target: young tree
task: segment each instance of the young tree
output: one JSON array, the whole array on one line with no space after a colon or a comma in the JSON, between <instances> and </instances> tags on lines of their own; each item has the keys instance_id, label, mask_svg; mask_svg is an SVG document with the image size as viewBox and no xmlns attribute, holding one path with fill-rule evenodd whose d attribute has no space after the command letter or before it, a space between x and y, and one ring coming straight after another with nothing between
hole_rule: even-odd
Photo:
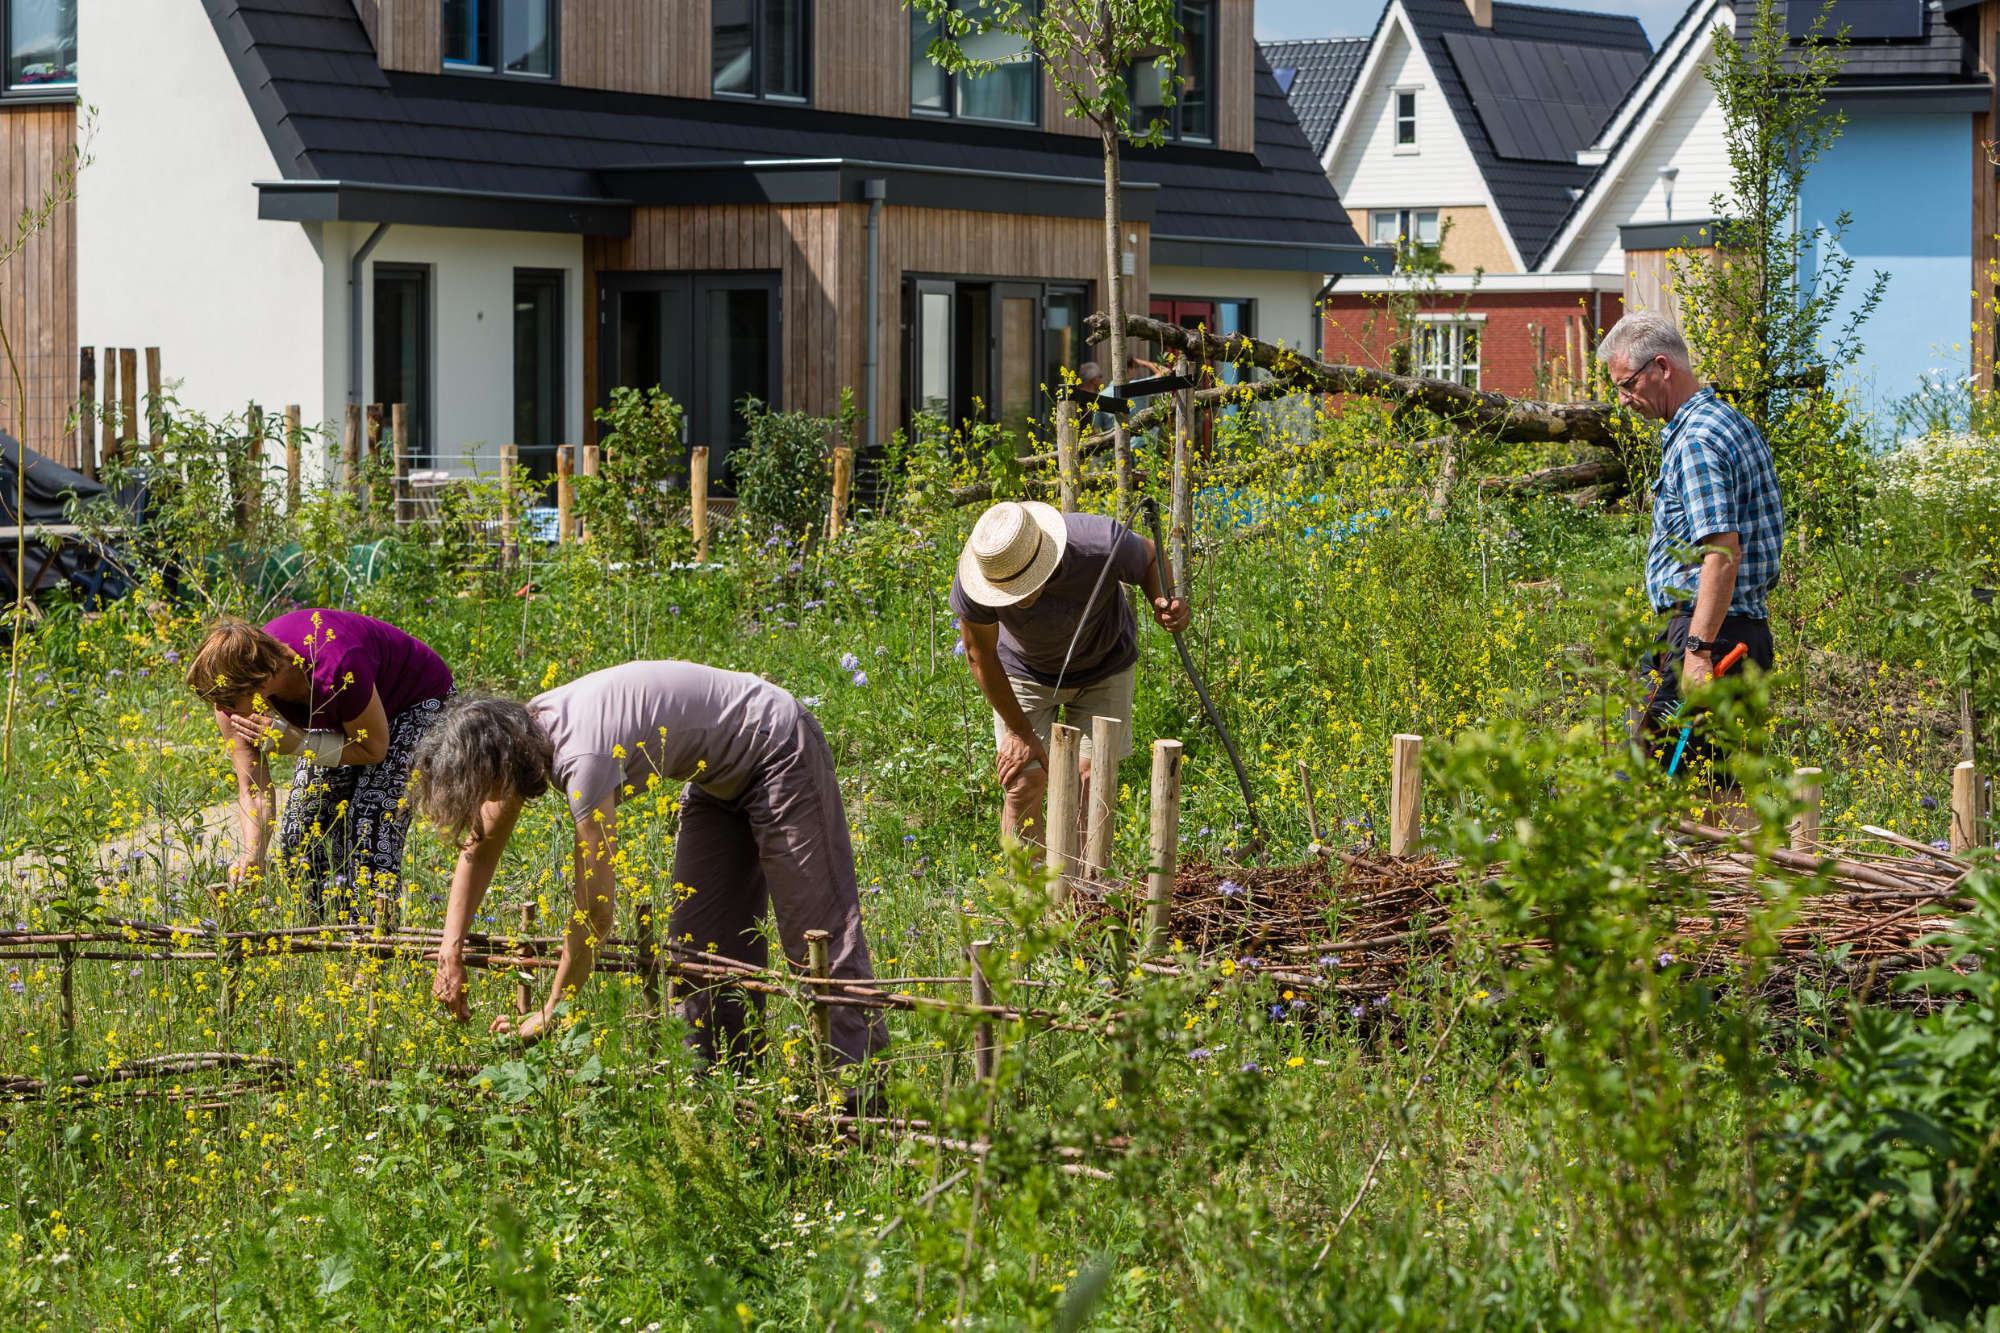
<instances>
[{"instance_id":1,"label":"young tree","mask_svg":"<svg viewBox=\"0 0 2000 1333\"><path fill-rule=\"evenodd\" d=\"M1150 63L1168 100L1187 85L1178 0L933 0L904 0L909 10L942 27L930 48L931 60L956 76L977 78L1031 52L1041 57L1068 115L1088 121L1097 131L1103 156L1106 298L1109 321L1108 351L1112 382L1122 381L1126 361L1122 277L1123 227L1121 203L1120 144L1125 138L1146 146L1159 142L1166 126L1154 116L1135 126L1127 74ZM1118 516L1123 520L1130 515L1130 444L1121 421L1114 440ZM968 50L966 40L996 34L1018 37L1024 49L1017 55L981 56Z\"/></svg>"},{"instance_id":2,"label":"young tree","mask_svg":"<svg viewBox=\"0 0 2000 1333\"><path fill-rule=\"evenodd\" d=\"M1826 90L1842 68L1847 30L1827 28L1832 0L1820 10L1808 35L1794 44L1772 0L1760 0L1747 34L1722 33L1708 75L1724 117L1731 187L1710 202L1721 232L1711 252L1676 252L1673 281L1700 370L1757 420L1772 444L1790 506L1802 512L1801 536L1835 521L1856 494L1852 467L1859 441L1842 405L1826 390L1834 373L1857 363L1864 352L1859 332L1881 300L1888 276L1878 271L1851 306L1846 300L1855 265L1840 244L1852 218L1843 210L1830 223L1806 220L1800 206L1808 174L1840 135L1846 117L1826 104Z\"/></svg>"}]
</instances>

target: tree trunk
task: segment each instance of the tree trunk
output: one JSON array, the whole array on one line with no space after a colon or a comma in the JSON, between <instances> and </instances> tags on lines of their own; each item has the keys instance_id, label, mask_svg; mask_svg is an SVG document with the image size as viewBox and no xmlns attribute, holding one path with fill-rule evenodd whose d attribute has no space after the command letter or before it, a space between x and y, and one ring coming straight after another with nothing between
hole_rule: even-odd
<instances>
[{"instance_id":1,"label":"tree trunk","mask_svg":"<svg viewBox=\"0 0 2000 1333\"><path fill-rule=\"evenodd\" d=\"M1104 378L1108 384L1119 385L1126 381L1125 306L1122 279L1123 230L1120 191L1120 169L1117 125L1107 118L1099 123L1103 157L1107 310L1110 318L1108 348L1111 365ZM1131 515L1130 438L1121 414L1114 426L1114 475L1116 479L1115 519L1121 523L1129 523Z\"/></svg>"}]
</instances>

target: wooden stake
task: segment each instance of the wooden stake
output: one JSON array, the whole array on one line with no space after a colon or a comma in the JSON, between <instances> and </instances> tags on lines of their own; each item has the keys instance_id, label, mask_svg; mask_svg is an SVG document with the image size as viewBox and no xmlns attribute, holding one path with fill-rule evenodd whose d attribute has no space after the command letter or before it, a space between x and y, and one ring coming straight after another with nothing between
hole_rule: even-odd
<instances>
[{"instance_id":1,"label":"wooden stake","mask_svg":"<svg viewBox=\"0 0 2000 1333\"><path fill-rule=\"evenodd\" d=\"M1192 388L1175 391L1173 401L1174 433L1171 487L1171 521L1168 529L1169 555L1179 598L1186 599L1193 597L1190 561L1192 488L1190 449L1196 421ZM1175 361L1175 374L1188 374L1188 362L1183 358Z\"/></svg>"},{"instance_id":2,"label":"wooden stake","mask_svg":"<svg viewBox=\"0 0 2000 1333\"><path fill-rule=\"evenodd\" d=\"M359 405L349 404L345 407L342 442L343 483L352 495L359 496L361 484L361 462L362 414Z\"/></svg>"},{"instance_id":3,"label":"wooden stake","mask_svg":"<svg viewBox=\"0 0 2000 1333\"><path fill-rule=\"evenodd\" d=\"M660 1011L660 969L654 929L653 906L651 900L640 900L635 905L636 922L635 935L637 954L642 982L642 1011L649 1016L657 1016Z\"/></svg>"},{"instance_id":4,"label":"wooden stake","mask_svg":"<svg viewBox=\"0 0 2000 1333\"><path fill-rule=\"evenodd\" d=\"M844 524L850 496L853 460L853 448L843 445L834 448L832 458L832 495L827 532L829 540L838 536Z\"/></svg>"},{"instance_id":5,"label":"wooden stake","mask_svg":"<svg viewBox=\"0 0 2000 1333\"><path fill-rule=\"evenodd\" d=\"M532 960L536 957L534 945L526 938L532 934L538 910L538 904L532 900L520 905L518 910L519 932L522 938L517 956L524 961ZM523 969L518 973L515 1001L517 1016L526 1016L532 1008L534 998L531 971Z\"/></svg>"},{"instance_id":6,"label":"wooden stake","mask_svg":"<svg viewBox=\"0 0 2000 1333\"><path fill-rule=\"evenodd\" d=\"M596 445L583 445L579 449L577 473L579 477L595 477L599 475L600 459L600 447ZM579 540L586 541L590 539L589 527L587 522L579 520L577 524L577 535Z\"/></svg>"},{"instance_id":7,"label":"wooden stake","mask_svg":"<svg viewBox=\"0 0 2000 1333\"><path fill-rule=\"evenodd\" d=\"M697 561L708 561L709 545L708 513L709 465L709 446L693 446L690 450L690 512L691 526L697 549Z\"/></svg>"},{"instance_id":8,"label":"wooden stake","mask_svg":"<svg viewBox=\"0 0 2000 1333\"><path fill-rule=\"evenodd\" d=\"M830 934L826 931L814 929L805 932L808 954L808 972L814 997L811 1019L816 1041L816 1063L823 1063L831 1044L831 1008L823 1002L824 983L830 976L829 947Z\"/></svg>"},{"instance_id":9,"label":"wooden stake","mask_svg":"<svg viewBox=\"0 0 2000 1333\"><path fill-rule=\"evenodd\" d=\"M80 348L79 361L78 425L76 446L77 456L77 470L87 478L94 480L97 476L95 428L95 406L96 382L95 353L93 348L87 346Z\"/></svg>"},{"instance_id":10,"label":"wooden stake","mask_svg":"<svg viewBox=\"0 0 2000 1333\"><path fill-rule=\"evenodd\" d=\"M391 406L391 445L393 452L393 489L395 522L398 527L407 526L413 515L409 483L410 459L407 403L398 402Z\"/></svg>"},{"instance_id":11,"label":"wooden stake","mask_svg":"<svg viewBox=\"0 0 2000 1333\"><path fill-rule=\"evenodd\" d=\"M1091 781L1089 787L1087 834L1082 875L1085 880L1108 879L1110 866L1115 850L1118 783L1118 755L1122 754L1125 720L1098 715L1093 718Z\"/></svg>"},{"instance_id":12,"label":"wooden stake","mask_svg":"<svg viewBox=\"0 0 2000 1333\"><path fill-rule=\"evenodd\" d=\"M210 935L216 969L216 996L214 1014L218 1030L222 1029L228 1021L232 1007L232 981L229 945L221 920L217 919L211 928Z\"/></svg>"},{"instance_id":13,"label":"wooden stake","mask_svg":"<svg viewBox=\"0 0 2000 1333\"><path fill-rule=\"evenodd\" d=\"M1819 839L1823 785L1823 770L1817 767L1802 767L1795 770L1794 779L1796 795L1803 807L1791 826L1790 843L1792 850L1803 853L1812 853Z\"/></svg>"},{"instance_id":14,"label":"wooden stake","mask_svg":"<svg viewBox=\"0 0 2000 1333\"><path fill-rule=\"evenodd\" d=\"M1047 867L1057 875L1053 890L1053 899L1056 906L1067 904L1074 885L1078 833L1081 732L1079 728L1056 722L1051 728L1047 749L1050 767L1046 797L1046 818L1044 833Z\"/></svg>"},{"instance_id":15,"label":"wooden stake","mask_svg":"<svg viewBox=\"0 0 2000 1333\"><path fill-rule=\"evenodd\" d=\"M1390 807L1390 855L1399 857L1415 855L1421 836L1422 794L1420 757L1423 738L1413 734L1399 734L1394 737L1392 751L1392 785Z\"/></svg>"},{"instance_id":16,"label":"wooden stake","mask_svg":"<svg viewBox=\"0 0 2000 1333\"><path fill-rule=\"evenodd\" d=\"M367 458L371 461L377 458L381 452L384 423L383 403L371 403L366 406L365 413L366 432L365 437L365 449Z\"/></svg>"},{"instance_id":17,"label":"wooden stake","mask_svg":"<svg viewBox=\"0 0 2000 1333\"><path fill-rule=\"evenodd\" d=\"M287 516L294 514L299 510L301 494L301 449L302 409L298 404L286 406L284 413Z\"/></svg>"},{"instance_id":18,"label":"wooden stake","mask_svg":"<svg viewBox=\"0 0 2000 1333\"><path fill-rule=\"evenodd\" d=\"M1152 770L1150 800L1150 835L1148 883L1148 916L1146 953L1157 954L1165 948L1170 932L1173 890L1178 864L1178 828L1181 794L1182 741L1174 739L1156 739L1152 747Z\"/></svg>"},{"instance_id":19,"label":"wooden stake","mask_svg":"<svg viewBox=\"0 0 2000 1333\"><path fill-rule=\"evenodd\" d=\"M1297 763L1302 786L1302 791L1308 820L1309 832L1313 845L1318 846L1320 842L1320 835L1310 771L1305 760L1301 759Z\"/></svg>"},{"instance_id":20,"label":"wooden stake","mask_svg":"<svg viewBox=\"0 0 2000 1333\"><path fill-rule=\"evenodd\" d=\"M120 457L118 428L117 391L118 378L115 348L107 347L103 349L102 380L102 410L99 417L101 436L100 462L105 465Z\"/></svg>"},{"instance_id":21,"label":"wooden stake","mask_svg":"<svg viewBox=\"0 0 2000 1333\"><path fill-rule=\"evenodd\" d=\"M1078 443L1078 406L1064 398L1057 403L1055 420L1056 430L1056 450L1059 469L1059 491L1060 507L1063 513L1077 512L1076 456Z\"/></svg>"},{"instance_id":22,"label":"wooden stake","mask_svg":"<svg viewBox=\"0 0 2000 1333\"><path fill-rule=\"evenodd\" d=\"M136 451L139 434L139 407L138 349L122 348L119 355L119 374L121 385L122 410L123 418L120 424L120 446L130 443Z\"/></svg>"},{"instance_id":23,"label":"wooden stake","mask_svg":"<svg viewBox=\"0 0 2000 1333\"><path fill-rule=\"evenodd\" d=\"M983 1083L990 1083L995 1076L997 1063L991 1022L983 1018L975 1023L973 1053L976 1078ZM975 1006L986 1006L992 1003L990 984L984 970L984 961L991 944L990 940L972 941L968 951L971 963L972 1001Z\"/></svg>"},{"instance_id":24,"label":"wooden stake","mask_svg":"<svg viewBox=\"0 0 2000 1333\"><path fill-rule=\"evenodd\" d=\"M397 894L387 891L377 891L373 897L375 927L378 934L385 937L395 934L399 924L399 916Z\"/></svg>"},{"instance_id":25,"label":"wooden stake","mask_svg":"<svg viewBox=\"0 0 2000 1333\"><path fill-rule=\"evenodd\" d=\"M73 984L75 947L74 943L66 941L57 945L59 965L60 1020L66 1046L73 1038L75 1022Z\"/></svg>"},{"instance_id":26,"label":"wooden stake","mask_svg":"<svg viewBox=\"0 0 2000 1333\"><path fill-rule=\"evenodd\" d=\"M147 386L146 413L150 457L157 463L161 460L164 452L165 414L162 395L161 358L160 347L145 347L144 354Z\"/></svg>"},{"instance_id":27,"label":"wooden stake","mask_svg":"<svg viewBox=\"0 0 2000 1333\"><path fill-rule=\"evenodd\" d=\"M502 501L501 528L502 540L502 560L504 565L511 566L518 560L518 521L516 509L516 477L519 465L518 446L510 443L500 446Z\"/></svg>"},{"instance_id":28,"label":"wooden stake","mask_svg":"<svg viewBox=\"0 0 2000 1333\"><path fill-rule=\"evenodd\" d=\"M253 402L246 409L246 435L241 452L235 461L232 479L238 530L245 533L250 529L257 510L261 480L264 433L263 415L260 407Z\"/></svg>"},{"instance_id":29,"label":"wooden stake","mask_svg":"<svg viewBox=\"0 0 2000 1333\"><path fill-rule=\"evenodd\" d=\"M1977 771L1973 761L1965 760L1956 765L1953 774L1949 847L1953 853L1964 853L1977 845L1979 840L1979 799Z\"/></svg>"},{"instance_id":30,"label":"wooden stake","mask_svg":"<svg viewBox=\"0 0 2000 1333\"><path fill-rule=\"evenodd\" d=\"M556 468L557 484L558 544L568 545L575 540L573 477L574 467L573 446L565 444L557 447Z\"/></svg>"}]
</instances>

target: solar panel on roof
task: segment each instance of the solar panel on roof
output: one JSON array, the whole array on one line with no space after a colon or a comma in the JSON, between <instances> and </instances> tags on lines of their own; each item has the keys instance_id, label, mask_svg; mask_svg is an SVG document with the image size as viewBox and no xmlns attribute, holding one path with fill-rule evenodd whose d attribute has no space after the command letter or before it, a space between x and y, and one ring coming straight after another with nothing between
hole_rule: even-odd
<instances>
[{"instance_id":1,"label":"solar panel on roof","mask_svg":"<svg viewBox=\"0 0 2000 1333\"><path fill-rule=\"evenodd\" d=\"M1455 33L1444 34L1446 46L1498 157L1522 160L1573 162L1577 151L1587 146L1646 66L1649 56L1644 50L1596 48Z\"/></svg>"},{"instance_id":2,"label":"solar panel on roof","mask_svg":"<svg viewBox=\"0 0 2000 1333\"><path fill-rule=\"evenodd\" d=\"M1850 40L1920 40L1925 34L1926 0L1832 0L1831 9L1820 31L1824 38L1830 39L1844 27ZM1810 37L1823 5L1810 0L1789 0L1786 15L1787 34L1795 40Z\"/></svg>"},{"instance_id":3,"label":"solar panel on roof","mask_svg":"<svg viewBox=\"0 0 2000 1333\"><path fill-rule=\"evenodd\" d=\"M1297 67L1277 67L1272 72L1281 92L1289 94L1298 72Z\"/></svg>"}]
</instances>

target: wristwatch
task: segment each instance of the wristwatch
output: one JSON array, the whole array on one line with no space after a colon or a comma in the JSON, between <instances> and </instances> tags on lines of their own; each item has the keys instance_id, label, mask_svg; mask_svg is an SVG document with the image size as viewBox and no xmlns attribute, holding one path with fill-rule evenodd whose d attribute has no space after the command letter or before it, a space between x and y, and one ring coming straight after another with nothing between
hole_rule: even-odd
<instances>
[{"instance_id":1,"label":"wristwatch","mask_svg":"<svg viewBox=\"0 0 2000 1333\"><path fill-rule=\"evenodd\" d=\"M1712 654L1722 646L1717 640L1703 640L1690 633L1685 642L1685 651L1692 653L1705 653Z\"/></svg>"}]
</instances>

